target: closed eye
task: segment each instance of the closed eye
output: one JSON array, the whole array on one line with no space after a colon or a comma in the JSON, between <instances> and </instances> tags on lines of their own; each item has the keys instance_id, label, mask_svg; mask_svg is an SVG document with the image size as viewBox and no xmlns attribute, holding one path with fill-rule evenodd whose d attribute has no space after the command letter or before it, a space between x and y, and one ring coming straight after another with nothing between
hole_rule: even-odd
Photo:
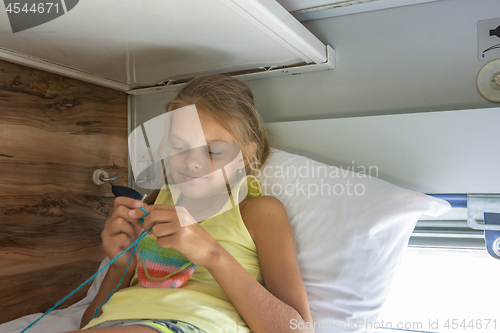
<instances>
[{"instance_id":1,"label":"closed eye","mask_svg":"<svg viewBox=\"0 0 500 333\"><path fill-rule=\"evenodd\" d=\"M173 146L172 149L179 151L183 151L186 149L183 147L179 147Z\"/></svg>"}]
</instances>

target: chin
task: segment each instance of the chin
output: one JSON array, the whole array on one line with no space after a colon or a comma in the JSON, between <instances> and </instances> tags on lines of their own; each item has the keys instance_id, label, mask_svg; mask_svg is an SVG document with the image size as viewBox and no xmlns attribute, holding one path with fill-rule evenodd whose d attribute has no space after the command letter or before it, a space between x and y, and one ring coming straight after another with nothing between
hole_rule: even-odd
<instances>
[{"instance_id":1,"label":"chin","mask_svg":"<svg viewBox=\"0 0 500 333\"><path fill-rule=\"evenodd\" d=\"M222 186L215 186L211 184L200 184L185 182L178 184L178 186L184 195L184 196L189 197L193 199L197 199L208 198L216 196L222 193L226 193L228 196L227 188L224 182Z\"/></svg>"},{"instance_id":2,"label":"chin","mask_svg":"<svg viewBox=\"0 0 500 333\"><path fill-rule=\"evenodd\" d=\"M197 188L189 185L190 184L178 184L178 186L185 197L187 197L195 199L202 198L207 196L204 192Z\"/></svg>"}]
</instances>

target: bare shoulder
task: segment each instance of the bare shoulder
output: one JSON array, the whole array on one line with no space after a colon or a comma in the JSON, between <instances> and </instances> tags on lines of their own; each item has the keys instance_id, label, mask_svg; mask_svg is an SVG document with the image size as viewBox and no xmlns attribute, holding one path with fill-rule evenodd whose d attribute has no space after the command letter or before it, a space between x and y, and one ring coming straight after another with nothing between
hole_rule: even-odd
<instances>
[{"instance_id":1,"label":"bare shoulder","mask_svg":"<svg viewBox=\"0 0 500 333\"><path fill-rule=\"evenodd\" d=\"M247 196L240 204L240 211L249 210L249 211L256 210L260 210L264 209L265 210L284 209L282 202L278 199L272 196L266 195L258 197L253 197Z\"/></svg>"},{"instance_id":2,"label":"bare shoulder","mask_svg":"<svg viewBox=\"0 0 500 333\"><path fill-rule=\"evenodd\" d=\"M263 229L271 227L271 224L279 229L279 224L285 224L284 227L289 226L289 223L285 208L280 200L272 196L268 196L255 197L246 197L240 204L240 210L242 218L255 243L257 244L259 235Z\"/></svg>"}]
</instances>

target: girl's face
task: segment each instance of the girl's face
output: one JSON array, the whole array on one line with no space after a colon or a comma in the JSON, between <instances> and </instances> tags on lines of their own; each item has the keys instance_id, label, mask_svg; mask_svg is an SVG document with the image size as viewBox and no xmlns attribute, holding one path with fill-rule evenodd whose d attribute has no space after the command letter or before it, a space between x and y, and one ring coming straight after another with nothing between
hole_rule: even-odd
<instances>
[{"instance_id":1,"label":"girl's face","mask_svg":"<svg viewBox=\"0 0 500 333\"><path fill-rule=\"evenodd\" d=\"M244 169L244 164L240 148L234 141L231 135L221 126L214 121L204 112L197 111L194 106L190 106L173 111L171 122L169 160L171 180L179 186L184 196L195 199L203 199L225 194L229 199L226 183L232 185L236 178L239 169Z\"/></svg>"}]
</instances>

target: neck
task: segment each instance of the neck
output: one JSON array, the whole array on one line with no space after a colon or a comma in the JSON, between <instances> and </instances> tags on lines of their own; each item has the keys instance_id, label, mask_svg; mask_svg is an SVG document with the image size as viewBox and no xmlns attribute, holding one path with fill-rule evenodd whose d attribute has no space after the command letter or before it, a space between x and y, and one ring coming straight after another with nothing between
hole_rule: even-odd
<instances>
[{"instance_id":1,"label":"neck","mask_svg":"<svg viewBox=\"0 0 500 333\"><path fill-rule=\"evenodd\" d=\"M212 216L220 210L224 206L228 199L228 192L226 191L213 196L206 198L194 199L196 198L184 197L181 193L181 198L177 202L176 206L180 206L185 207L190 214L196 221L200 222Z\"/></svg>"}]
</instances>

